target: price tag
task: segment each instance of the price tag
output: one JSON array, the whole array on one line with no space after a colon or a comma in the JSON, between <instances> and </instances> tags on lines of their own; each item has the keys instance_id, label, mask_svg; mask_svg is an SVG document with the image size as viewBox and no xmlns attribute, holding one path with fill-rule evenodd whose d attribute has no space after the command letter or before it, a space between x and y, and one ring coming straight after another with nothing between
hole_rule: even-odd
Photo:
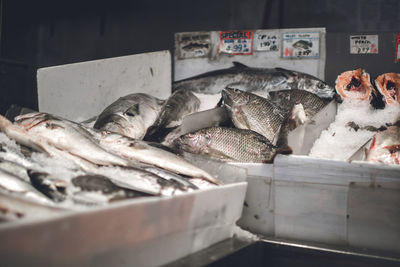
<instances>
[{"instance_id":1,"label":"price tag","mask_svg":"<svg viewBox=\"0 0 400 267\"><path fill-rule=\"evenodd\" d=\"M357 35L353 36L350 36L350 53L353 54L378 54L378 35Z\"/></svg>"},{"instance_id":2,"label":"price tag","mask_svg":"<svg viewBox=\"0 0 400 267\"><path fill-rule=\"evenodd\" d=\"M211 36L209 32L195 32L193 33L181 33L176 35L176 44L178 57L179 59L192 58L207 57L211 50Z\"/></svg>"},{"instance_id":3,"label":"price tag","mask_svg":"<svg viewBox=\"0 0 400 267\"><path fill-rule=\"evenodd\" d=\"M219 33L220 41L218 49L219 53L226 53L234 55L249 55L253 54L253 31L224 31Z\"/></svg>"},{"instance_id":4,"label":"price tag","mask_svg":"<svg viewBox=\"0 0 400 267\"><path fill-rule=\"evenodd\" d=\"M282 58L286 59L311 58L320 58L320 32L298 32L296 33L282 33Z\"/></svg>"},{"instance_id":5,"label":"price tag","mask_svg":"<svg viewBox=\"0 0 400 267\"><path fill-rule=\"evenodd\" d=\"M257 31L254 35L254 50L257 51L265 51L269 52L270 51L279 51L279 49L280 39L279 34L266 31Z\"/></svg>"},{"instance_id":6,"label":"price tag","mask_svg":"<svg viewBox=\"0 0 400 267\"><path fill-rule=\"evenodd\" d=\"M396 37L396 46L395 50L396 48L395 53L395 63L396 63L400 62L400 34L397 34Z\"/></svg>"}]
</instances>

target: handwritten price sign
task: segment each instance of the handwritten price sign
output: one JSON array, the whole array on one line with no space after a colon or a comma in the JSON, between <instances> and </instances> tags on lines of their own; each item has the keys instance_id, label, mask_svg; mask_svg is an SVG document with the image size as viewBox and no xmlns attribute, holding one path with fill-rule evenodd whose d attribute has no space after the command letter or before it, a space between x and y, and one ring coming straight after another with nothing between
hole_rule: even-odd
<instances>
[{"instance_id":1,"label":"handwritten price sign","mask_svg":"<svg viewBox=\"0 0 400 267\"><path fill-rule=\"evenodd\" d=\"M249 55L253 54L253 31L224 31L219 33L220 41L218 49L219 53L226 53L234 55Z\"/></svg>"},{"instance_id":2,"label":"handwritten price sign","mask_svg":"<svg viewBox=\"0 0 400 267\"><path fill-rule=\"evenodd\" d=\"M319 32L296 32L294 33L283 33L282 38L282 58L287 59L315 58L320 58L320 36Z\"/></svg>"},{"instance_id":3,"label":"handwritten price sign","mask_svg":"<svg viewBox=\"0 0 400 267\"><path fill-rule=\"evenodd\" d=\"M354 36L350 36L350 53L353 54L378 54L378 35L358 35Z\"/></svg>"},{"instance_id":4,"label":"handwritten price sign","mask_svg":"<svg viewBox=\"0 0 400 267\"><path fill-rule=\"evenodd\" d=\"M264 51L268 52L277 51L279 50L280 40L279 34L265 31L257 31L254 36L254 50L259 51Z\"/></svg>"}]
</instances>

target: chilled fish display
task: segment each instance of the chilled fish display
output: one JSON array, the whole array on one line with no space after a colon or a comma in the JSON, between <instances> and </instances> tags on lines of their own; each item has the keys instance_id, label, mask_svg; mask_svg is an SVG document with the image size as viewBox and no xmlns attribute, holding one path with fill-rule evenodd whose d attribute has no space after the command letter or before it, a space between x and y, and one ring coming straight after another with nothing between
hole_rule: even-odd
<instances>
[{"instance_id":1,"label":"chilled fish display","mask_svg":"<svg viewBox=\"0 0 400 267\"><path fill-rule=\"evenodd\" d=\"M298 89L305 90L315 94L322 98L332 99L335 94L335 89L327 84L323 81L311 75L281 68L252 68L238 62L234 62L234 67L208 72L197 76L174 82L173 86L173 90L184 88L192 90L193 92L207 94L219 94L223 88L228 86L252 92L285 90Z\"/></svg>"},{"instance_id":2,"label":"chilled fish display","mask_svg":"<svg viewBox=\"0 0 400 267\"><path fill-rule=\"evenodd\" d=\"M288 148L281 149L275 146L263 136L253 131L249 130L223 127L210 127L191 133L186 134L176 139L173 144L176 149L197 154L207 155L216 158L236 161L241 162L252 162L267 163L272 162L277 153L288 154L292 151Z\"/></svg>"},{"instance_id":3,"label":"chilled fish display","mask_svg":"<svg viewBox=\"0 0 400 267\"><path fill-rule=\"evenodd\" d=\"M145 135L148 128L155 122L158 117L162 107L163 101L155 97L141 93L131 94L120 98L107 107L98 117L94 125L95 129L112 131L135 139L142 139Z\"/></svg>"},{"instance_id":4,"label":"chilled fish display","mask_svg":"<svg viewBox=\"0 0 400 267\"><path fill-rule=\"evenodd\" d=\"M379 76L375 79L375 84L380 93L383 95L384 99L387 104L399 104L400 102L400 73L386 73Z\"/></svg>"}]
</instances>

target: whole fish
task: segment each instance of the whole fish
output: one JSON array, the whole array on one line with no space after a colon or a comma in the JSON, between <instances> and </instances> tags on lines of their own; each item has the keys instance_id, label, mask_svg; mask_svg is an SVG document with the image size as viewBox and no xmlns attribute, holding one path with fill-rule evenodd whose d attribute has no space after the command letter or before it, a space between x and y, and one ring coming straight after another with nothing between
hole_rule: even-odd
<instances>
[{"instance_id":1,"label":"whole fish","mask_svg":"<svg viewBox=\"0 0 400 267\"><path fill-rule=\"evenodd\" d=\"M128 160L124 159L105 150L98 145L90 132L78 124L47 113L38 113L19 116L15 117L15 124L25 131L28 135L36 138L40 138L41 144L44 143L48 146L52 146L60 150L66 151L73 155L80 157L82 159L98 165L108 165L131 166L131 164Z\"/></svg>"},{"instance_id":2,"label":"whole fish","mask_svg":"<svg viewBox=\"0 0 400 267\"><path fill-rule=\"evenodd\" d=\"M249 130L223 127L211 127L183 135L175 140L173 144L177 150L189 152L197 154L207 155L211 157L233 161L242 162L265 163L271 163L277 153L288 154L292 152L287 146L283 149L276 147L263 136L253 131Z\"/></svg>"},{"instance_id":3,"label":"whole fish","mask_svg":"<svg viewBox=\"0 0 400 267\"><path fill-rule=\"evenodd\" d=\"M17 176L26 182L31 182L27 173L27 169L23 166L17 163L8 160L2 159L0 156L0 169L13 174Z\"/></svg>"},{"instance_id":4,"label":"whole fish","mask_svg":"<svg viewBox=\"0 0 400 267\"><path fill-rule=\"evenodd\" d=\"M138 93L136 94L131 94L120 98L107 107L98 117L94 125L94 129L106 130L124 135L136 139L142 139L145 135L147 130L155 121L158 117L162 107L163 101L155 97L142 93Z\"/></svg>"},{"instance_id":5,"label":"whole fish","mask_svg":"<svg viewBox=\"0 0 400 267\"><path fill-rule=\"evenodd\" d=\"M301 104L304 110L305 114L308 118L311 118L323 108L328 104L328 101L319 97L316 95L307 91L293 89L295 90L286 90L270 92L268 99L277 106L281 108L285 113L290 111L290 110L294 105Z\"/></svg>"},{"instance_id":6,"label":"whole fish","mask_svg":"<svg viewBox=\"0 0 400 267\"><path fill-rule=\"evenodd\" d=\"M337 92L343 99L346 98L358 100L371 100L372 94L376 94L374 89L370 81L370 76L364 69L358 68L359 69L344 72L339 75L336 80L335 84L335 88Z\"/></svg>"},{"instance_id":7,"label":"whole fish","mask_svg":"<svg viewBox=\"0 0 400 267\"><path fill-rule=\"evenodd\" d=\"M160 141L170 132L165 129L167 128L172 128L177 126L181 124L184 117L187 115L197 111L200 105L200 101L190 90L182 88L182 89L177 90L167 99L162 107L160 114L152 126L148 130L146 135L145 140L154 141Z\"/></svg>"},{"instance_id":8,"label":"whole fish","mask_svg":"<svg viewBox=\"0 0 400 267\"><path fill-rule=\"evenodd\" d=\"M26 182L22 179L4 170L0 169L0 188L7 191L28 199L35 202L50 205L54 203L44 195L35 189L30 183Z\"/></svg>"},{"instance_id":9,"label":"whole fish","mask_svg":"<svg viewBox=\"0 0 400 267\"><path fill-rule=\"evenodd\" d=\"M173 90L180 88L187 88L197 93L210 94L216 94L220 93L222 89L228 86L233 86L240 89L252 92L286 90L297 89L306 90L316 94L320 97L332 99L335 95L335 89L327 84L323 81L309 74L289 70L281 68L252 68L238 62L233 62L234 66L230 68L213 71L189 78L174 82L173 85Z\"/></svg>"},{"instance_id":10,"label":"whole fish","mask_svg":"<svg viewBox=\"0 0 400 267\"><path fill-rule=\"evenodd\" d=\"M147 142L133 139L113 133L107 132L101 132L97 137L101 146L108 150L125 158L153 165L180 174L207 180L215 184L219 184L220 182L210 174L198 167L190 163L181 157L163 149L148 144Z\"/></svg>"},{"instance_id":11,"label":"whole fish","mask_svg":"<svg viewBox=\"0 0 400 267\"><path fill-rule=\"evenodd\" d=\"M380 93L383 95L384 99L387 104L399 104L400 102L400 73L384 73L386 74L379 75L375 80L375 84Z\"/></svg>"},{"instance_id":12,"label":"whole fish","mask_svg":"<svg viewBox=\"0 0 400 267\"><path fill-rule=\"evenodd\" d=\"M394 125L387 127L387 129L383 131L378 131L374 136L371 145L367 151L367 155L366 160L371 162L375 162L387 164L393 164L400 165L400 121L397 121Z\"/></svg>"},{"instance_id":13,"label":"whole fish","mask_svg":"<svg viewBox=\"0 0 400 267\"><path fill-rule=\"evenodd\" d=\"M227 87L222 92L222 97L224 102L224 106L228 109L232 121L237 128L252 130L264 136L273 144L278 136L279 131L285 117L285 113L279 108L273 104L270 100L251 93Z\"/></svg>"}]
</instances>

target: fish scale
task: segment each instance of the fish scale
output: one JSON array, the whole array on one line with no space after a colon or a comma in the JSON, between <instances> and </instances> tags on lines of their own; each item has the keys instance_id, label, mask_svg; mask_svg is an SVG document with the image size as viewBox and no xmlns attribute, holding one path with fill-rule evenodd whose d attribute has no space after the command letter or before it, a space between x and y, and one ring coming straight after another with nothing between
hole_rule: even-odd
<instances>
[{"instance_id":1,"label":"fish scale","mask_svg":"<svg viewBox=\"0 0 400 267\"><path fill-rule=\"evenodd\" d=\"M275 140L284 119L284 115L282 111L268 100L264 98L251 93L231 88L225 88L222 92L222 96L224 100L224 104L227 108L234 124L237 128L252 130L266 137L271 143Z\"/></svg>"},{"instance_id":2,"label":"fish scale","mask_svg":"<svg viewBox=\"0 0 400 267\"><path fill-rule=\"evenodd\" d=\"M174 145L177 149L197 154L209 155L209 156L222 159L226 159L241 162L267 163L272 161L279 149L270 142L263 136L251 130L223 127L208 127L192 133L186 134L178 138L174 141Z\"/></svg>"}]
</instances>

